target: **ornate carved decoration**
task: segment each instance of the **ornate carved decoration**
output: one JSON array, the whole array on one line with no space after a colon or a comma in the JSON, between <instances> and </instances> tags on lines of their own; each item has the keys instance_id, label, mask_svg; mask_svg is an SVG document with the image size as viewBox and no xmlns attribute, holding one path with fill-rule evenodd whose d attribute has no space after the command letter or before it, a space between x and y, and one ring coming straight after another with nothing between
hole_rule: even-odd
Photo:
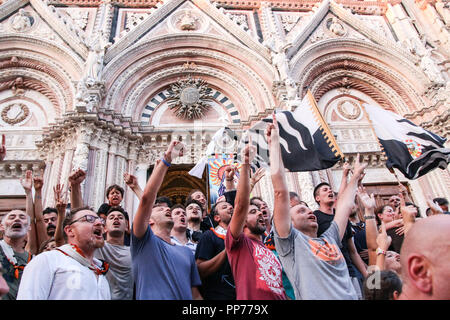
<instances>
[{"instance_id":1,"label":"ornate carved decoration","mask_svg":"<svg viewBox=\"0 0 450 320\"><path fill-rule=\"evenodd\" d=\"M171 93L169 98L176 101L169 102L170 109L174 110L177 117L184 119L194 120L195 119L201 119L210 108L206 101L211 98L210 91L205 80L189 78L185 80L180 80L171 86Z\"/></svg>"},{"instance_id":2,"label":"ornate carved decoration","mask_svg":"<svg viewBox=\"0 0 450 320\"><path fill-rule=\"evenodd\" d=\"M74 10L68 10L67 13L72 19L75 25L81 30L85 30L86 27L88 22L89 13L88 11Z\"/></svg>"},{"instance_id":3,"label":"ornate carved decoration","mask_svg":"<svg viewBox=\"0 0 450 320\"><path fill-rule=\"evenodd\" d=\"M194 31L200 29L201 22L198 16L193 12L189 10L186 10L181 16L176 19L176 27L184 31Z\"/></svg>"},{"instance_id":4,"label":"ornate carved decoration","mask_svg":"<svg viewBox=\"0 0 450 320\"><path fill-rule=\"evenodd\" d=\"M345 118L352 120L358 119L361 114L361 109L359 105L354 101L350 100L343 100L338 103L337 108L338 112Z\"/></svg>"},{"instance_id":5,"label":"ornate carved decoration","mask_svg":"<svg viewBox=\"0 0 450 320\"><path fill-rule=\"evenodd\" d=\"M35 18L28 12L23 9L20 9L18 13L11 17L9 21L10 23L10 27L13 31L18 32L25 32L30 31L35 22Z\"/></svg>"},{"instance_id":6,"label":"ornate carved decoration","mask_svg":"<svg viewBox=\"0 0 450 320\"><path fill-rule=\"evenodd\" d=\"M227 14L231 20L232 20L245 29L249 29L248 20L248 18L246 14L233 14L228 12Z\"/></svg>"},{"instance_id":7,"label":"ornate carved decoration","mask_svg":"<svg viewBox=\"0 0 450 320\"><path fill-rule=\"evenodd\" d=\"M291 31L295 26L297 23L301 18L300 16L294 15L281 15L281 21L283 28L287 33Z\"/></svg>"},{"instance_id":8,"label":"ornate carved decoration","mask_svg":"<svg viewBox=\"0 0 450 320\"><path fill-rule=\"evenodd\" d=\"M24 104L20 103L15 103L7 106L2 110L1 114L2 120L6 123L13 125L17 124L23 121L29 116L30 112L29 108Z\"/></svg>"},{"instance_id":9,"label":"ornate carved decoration","mask_svg":"<svg viewBox=\"0 0 450 320\"><path fill-rule=\"evenodd\" d=\"M341 37L346 35L347 33L347 31L343 24L338 18L334 17L329 19L326 22L327 29L331 32L337 36Z\"/></svg>"}]
</instances>

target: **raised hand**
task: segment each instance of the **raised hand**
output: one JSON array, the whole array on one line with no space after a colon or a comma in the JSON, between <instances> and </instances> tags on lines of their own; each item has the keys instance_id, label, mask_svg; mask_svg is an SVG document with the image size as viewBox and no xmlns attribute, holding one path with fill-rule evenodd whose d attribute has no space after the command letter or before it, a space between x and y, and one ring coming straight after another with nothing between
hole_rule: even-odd
<instances>
[{"instance_id":1,"label":"raised hand","mask_svg":"<svg viewBox=\"0 0 450 320\"><path fill-rule=\"evenodd\" d=\"M63 193L64 185L57 184L55 187L53 187L54 194L55 206L59 214L65 213L65 210L67 206L67 193L66 191L63 196Z\"/></svg>"},{"instance_id":2,"label":"raised hand","mask_svg":"<svg viewBox=\"0 0 450 320\"><path fill-rule=\"evenodd\" d=\"M31 170L27 170L25 173L25 177L20 179L20 182L26 192L30 192L32 191L33 181L33 177L32 172Z\"/></svg>"},{"instance_id":3,"label":"raised hand","mask_svg":"<svg viewBox=\"0 0 450 320\"><path fill-rule=\"evenodd\" d=\"M236 167L232 165L227 165L225 169L224 168L225 179L228 181L232 181L234 180L235 170L236 172Z\"/></svg>"},{"instance_id":4,"label":"raised hand","mask_svg":"<svg viewBox=\"0 0 450 320\"><path fill-rule=\"evenodd\" d=\"M368 163L362 162L360 162L360 157L359 153L358 153L355 160L353 173L356 178L358 178L358 181L361 181L364 176L364 171L365 169L368 165Z\"/></svg>"},{"instance_id":5,"label":"raised hand","mask_svg":"<svg viewBox=\"0 0 450 320\"><path fill-rule=\"evenodd\" d=\"M37 191L42 189L44 183L43 176L43 172L45 172L41 169L40 171L40 175L33 178L33 182L35 190Z\"/></svg>"},{"instance_id":6,"label":"raised hand","mask_svg":"<svg viewBox=\"0 0 450 320\"><path fill-rule=\"evenodd\" d=\"M251 137L248 144L246 144L241 153L241 157L243 164L251 164L256 154L256 149L252 144Z\"/></svg>"},{"instance_id":7,"label":"raised hand","mask_svg":"<svg viewBox=\"0 0 450 320\"><path fill-rule=\"evenodd\" d=\"M2 134L2 141L0 147L0 161L2 161L6 156L6 139L5 134Z\"/></svg>"},{"instance_id":8,"label":"raised hand","mask_svg":"<svg viewBox=\"0 0 450 320\"><path fill-rule=\"evenodd\" d=\"M376 206L376 202L375 197L373 193L369 196L365 188L361 186L359 186L357 191L357 195L365 208L368 209L374 209Z\"/></svg>"},{"instance_id":9,"label":"raised hand","mask_svg":"<svg viewBox=\"0 0 450 320\"><path fill-rule=\"evenodd\" d=\"M386 234L386 227L384 223L382 221L381 227L381 231L378 235L376 240L378 247L385 251L387 251L389 248L392 241L392 238Z\"/></svg>"},{"instance_id":10,"label":"raised hand","mask_svg":"<svg viewBox=\"0 0 450 320\"><path fill-rule=\"evenodd\" d=\"M170 144L167 150L164 154L164 160L170 163L175 159L178 157L182 157L184 152L185 146L182 142L173 140Z\"/></svg>"},{"instance_id":11,"label":"raised hand","mask_svg":"<svg viewBox=\"0 0 450 320\"><path fill-rule=\"evenodd\" d=\"M265 169L263 168L258 168L255 173L251 176L250 181L251 188L253 188L265 174Z\"/></svg>"},{"instance_id":12,"label":"raised hand","mask_svg":"<svg viewBox=\"0 0 450 320\"><path fill-rule=\"evenodd\" d=\"M279 145L279 131L278 122L277 122L275 113L273 113L272 116L273 121L272 123L268 123L266 128L265 133L266 138L269 148L272 143L278 143Z\"/></svg>"},{"instance_id":13,"label":"raised hand","mask_svg":"<svg viewBox=\"0 0 450 320\"><path fill-rule=\"evenodd\" d=\"M426 199L427 203L430 208L433 215L439 214L443 214L443 210L442 209L438 204L439 203L434 202L431 196L432 195L427 194Z\"/></svg>"},{"instance_id":14,"label":"raised hand","mask_svg":"<svg viewBox=\"0 0 450 320\"><path fill-rule=\"evenodd\" d=\"M86 172L81 169L79 169L75 171L69 176L69 182L71 186L79 185L85 180L86 176Z\"/></svg>"},{"instance_id":15,"label":"raised hand","mask_svg":"<svg viewBox=\"0 0 450 320\"><path fill-rule=\"evenodd\" d=\"M347 175L352 172L352 167L350 163L346 161L343 165L343 173L345 176L349 176Z\"/></svg>"},{"instance_id":16,"label":"raised hand","mask_svg":"<svg viewBox=\"0 0 450 320\"><path fill-rule=\"evenodd\" d=\"M129 186L132 189L137 187L138 186L138 182L136 177L135 176L128 173L124 173L123 178L124 176L124 181L128 187Z\"/></svg>"}]
</instances>

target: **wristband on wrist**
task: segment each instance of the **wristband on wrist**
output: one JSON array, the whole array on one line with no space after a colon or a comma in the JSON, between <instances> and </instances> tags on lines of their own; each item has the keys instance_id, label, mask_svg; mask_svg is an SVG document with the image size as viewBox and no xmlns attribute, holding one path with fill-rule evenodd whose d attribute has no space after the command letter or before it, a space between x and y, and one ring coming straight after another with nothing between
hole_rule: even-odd
<instances>
[{"instance_id":1,"label":"wristband on wrist","mask_svg":"<svg viewBox=\"0 0 450 320\"><path fill-rule=\"evenodd\" d=\"M386 251L380 248L377 248L376 253L378 255L382 254L386 256Z\"/></svg>"},{"instance_id":2,"label":"wristband on wrist","mask_svg":"<svg viewBox=\"0 0 450 320\"><path fill-rule=\"evenodd\" d=\"M364 219L366 220L371 219L375 219L375 216L373 215L364 215Z\"/></svg>"},{"instance_id":3,"label":"wristband on wrist","mask_svg":"<svg viewBox=\"0 0 450 320\"><path fill-rule=\"evenodd\" d=\"M167 162L162 156L161 161L168 167L172 166L171 165L171 163Z\"/></svg>"}]
</instances>

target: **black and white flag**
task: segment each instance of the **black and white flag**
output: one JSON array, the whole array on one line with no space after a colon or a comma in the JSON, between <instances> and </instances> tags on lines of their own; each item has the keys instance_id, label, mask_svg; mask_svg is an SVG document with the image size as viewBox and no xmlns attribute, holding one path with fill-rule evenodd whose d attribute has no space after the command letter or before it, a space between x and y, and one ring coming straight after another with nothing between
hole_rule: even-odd
<instances>
[{"instance_id":1,"label":"black and white flag","mask_svg":"<svg viewBox=\"0 0 450 320\"><path fill-rule=\"evenodd\" d=\"M340 160L343 156L342 152L340 151L332 134L323 118L311 93L308 91L298 107L293 112L287 111L280 111L276 113L276 118L279 126L281 150L283 162L286 169L292 172L320 170L330 168ZM257 149L257 154L253 164L257 167L269 167L269 148L265 136L265 130L268 123L272 123L272 117L268 117L260 121L248 130L247 137L242 137L239 150L244 146L245 141L248 141L248 136L251 136L252 143Z\"/></svg>"},{"instance_id":2,"label":"black and white flag","mask_svg":"<svg viewBox=\"0 0 450 320\"><path fill-rule=\"evenodd\" d=\"M396 168L408 179L415 179L438 167L442 169L446 168L450 160L450 149L443 147L446 139L439 136L422 128L394 113L373 105L363 104L369 118L380 143L381 144L388 159L386 165L389 169Z\"/></svg>"}]
</instances>

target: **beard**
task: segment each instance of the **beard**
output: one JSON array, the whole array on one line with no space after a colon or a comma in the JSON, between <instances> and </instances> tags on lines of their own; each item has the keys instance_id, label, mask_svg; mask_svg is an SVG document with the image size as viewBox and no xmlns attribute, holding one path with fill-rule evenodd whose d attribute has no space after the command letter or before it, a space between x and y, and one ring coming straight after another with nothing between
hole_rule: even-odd
<instances>
[{"instance_id":1,"label":"beard","mask_svg":"<svg viewBox=\"0 0 450 320\"><path fill-rule=\"evenodd\" d=\"M57 228L53 225L51 224L47 226L47 235L52 236L54 236L56 229Z\"/></svg>"},{"instance_id":2,"label":"beard","mask_svg":"<svg viewBox=\"0 0 450 320\"><path fill-rule=\"evenodd\" d=\"M15 230L10 227L5 230L4 235L5 236L12 239L18 239L23 237L26 236L27 232L27 228L23 227L19 230Z\"/></svg>"},{"instance_id":3,"label":"beard","mask_svg":"<svg viewBox=\"0 0 450 320\"><path fill-rule=\"evenodd\" d=\"M247 225L247 227L251 232L252 233L256 235L263 235L266 230L266 229L265 225L264 227L260 225L257 223L256 225L252 226Z\"/></svg>"},{"instance_id":4,"label":"beard","mask_svg":"<svg viewBox=\"0 0 450 320\"><path fill-rule=\"evenodd\" d=\"M105 242L103 238L101 239L94 239L93 242L93 247L96 248L102 248L104 246L104 242Z\"/></svg>"}]
</instances>

